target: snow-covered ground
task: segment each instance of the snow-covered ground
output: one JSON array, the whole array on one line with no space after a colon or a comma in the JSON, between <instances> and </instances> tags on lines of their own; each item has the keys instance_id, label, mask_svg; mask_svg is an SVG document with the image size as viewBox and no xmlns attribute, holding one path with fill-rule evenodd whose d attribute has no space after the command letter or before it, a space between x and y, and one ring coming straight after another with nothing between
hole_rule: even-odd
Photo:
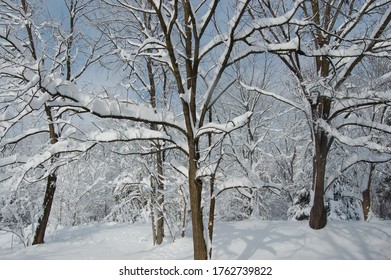
<instances>
[{"instance_id":1,"label":"snow-covered ground","mask_svg":"<svg viewBox=\"0 0 391 280\"><path fill-rule=\"evenodd\" d=\"M215 259L240 259L244 260L251 259L288 260L297 259L318 259L322 260L331 259L380 259L391 260L391 221L359 222L350 222L330 221L325 229L316 231L309 228L308 222L282 221L270 221L251 220L242 222L226 223L220 223L216 225L213 255ZM47 235L46 244L24 248L8 233L0 232L0 259L37 259L41 260L60 259L65 260L74 259L78 260L87 259L125 260L130 259L193 259L192 241L190 237L177 237L174 243L168 236L162 246L152 246L150 230L151 225L139 224L98 224L59 229Z\"/></svg>"}]
</instances>

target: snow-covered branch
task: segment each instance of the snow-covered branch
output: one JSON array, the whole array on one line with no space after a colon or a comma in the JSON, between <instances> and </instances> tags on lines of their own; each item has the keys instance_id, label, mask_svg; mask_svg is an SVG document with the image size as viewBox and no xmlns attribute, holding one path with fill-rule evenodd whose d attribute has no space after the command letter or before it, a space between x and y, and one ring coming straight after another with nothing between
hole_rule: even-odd
<instances>
[{"instance_id":1,"label":"snow-covered branch","mask_svg":"<svg viewBox=\"0 0 391 280\"><path fill-rule=\"evenodd\" d=\"M234 189L239 189L237 190L243 189L258 190L261 188L267 188L273 190L275 193L280 194L283 189L287 186L284 186L279 184L271 183L267 183L260 180L253 181L248 178L244 177L229 177L224 181L217 185L217 191L215 196L217 197L218 196L222 193L227 190ZM242 194L250 198L252 197L252 194L245 192L241 191L241 195Z\"/></svg>"},{"instance_id":2,"label":"snow-covered branch","mask_svg":"<svg viewBox=\"0 0 391 280\"><path fill-rule=\"evenodd\" d=\"M216 133L214 134L223 133L228 134L234 130L238 129L245 125L248 122L252 115L252 112L246 112L246 113L240 116L236 117L227 123L225 124L209 123L205 125L198 129L196 136L198 138L208 133Z\"/></svg>"},{"instance_id":3,"label":"snow-covered branch","mask_svg":"<svg viewBox=\"0 0 391 280\"><path fill-rule=\"evenodd\" d=\"M293 107L301 111L306 112L305 107L303 104L299 104L285 97L284 97L277 93L267 91L255 86L251 86L246 84L243 82L241 82L241 84L246 90L250 91L254 91L259 93L262 95L269 96L277 100Z\"/></svg>"},{"instance_id":4,"label":"snow-covered branch","mask_svg":"<svg viewBox=\"0 0 391 280\"><path fill-rule=\"evenodd\" d=\"M347 118L345 118L340 122L338 124L337 130L338 129L345 126L359 126L377 130L383 132L387 133L391 135L391 126L373 121L372 121L362 118L354 116L350 116Z\"/></svg>"},{"instance_id":5,"label":"snow-covered branch","mask_svg":"<svg viewBox=\"0 0 391 280\"><path fill-rule=\"evenodd\" d=\"M385 146L372 141L371 140L371 136L367 136L352 138L345 135L344 135L335 128L331 127L326 121L322 119L318 119L317 124L318 125L331 136L338 140L340 142L348 146L355 147L362 147L382 153L391 153L391 147Z\"/></svg>"},{"instance_id":6,"label":"snow-covered branch","mask_svg":"<svg viewBox=\"0 0 391 280\"><path fill-rule=\"evenodd\" d=\"M58 107L70 107L81 108L101 118L124 119L145 123L152 123L174 128L182 132L185 132L183 124L174 117L173 113L153 108L149 106L143 106L129 103L125 101L121 101L114 99L109 99L98 97L94 97L86 93L83 93L74 83L57 79L51 79L46 83L42 84L42 87L48 91L53 96L59 96L67 99L67 101L58 100L50 103L50 105Z\"/></svg>"},{"instance_id":7,"label":"snow-covered branch","mask_svg":"<svg viewBox=\"0 0 391 280\"><path fill-rule=\"evenodd\" d=\"M333 185L333 184L343 173L356 164L361 162L372 163L382 163L386 162L391 161L391 155L387 154L375 154L370 152L368 153L362 152L358 154L356 153L352 154L351 156L343 159L342 163L335 168L334 169L330 174L327 179L326 184L326 190Z\"/></svg>"}]
</instances>

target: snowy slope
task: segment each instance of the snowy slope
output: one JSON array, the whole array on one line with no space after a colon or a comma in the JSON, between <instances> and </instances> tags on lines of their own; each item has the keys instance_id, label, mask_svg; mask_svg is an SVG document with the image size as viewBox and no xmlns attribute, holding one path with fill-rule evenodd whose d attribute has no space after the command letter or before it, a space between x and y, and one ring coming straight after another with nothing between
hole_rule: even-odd
<instances>
[{"instance_id":1,"label":"snowy slope","mask_svg":"<svg viewBox=\"0 0 391 280\"><path fill-rule=\"evenodd\" d=\"M378 221L366 223L362 222L330 222L325 229L315 231L310 229L307 222L281 221L267 221L252 220L243 222L227 223L216 224L214 247L214 259L221 259L323 259L391 259L391 222ZM178 237L174 243L168 237L163 245L154 247L151 240L150 225L122 224L99 224L59 229L55 233L49 234L44 245L23 248L15 243L11 244L12 239L9 233L0 233L0 259L38 259L42 260L55 259L160 259L192 259L192 244L190 236L184 238Z\"/></svg>"}]
</instances>

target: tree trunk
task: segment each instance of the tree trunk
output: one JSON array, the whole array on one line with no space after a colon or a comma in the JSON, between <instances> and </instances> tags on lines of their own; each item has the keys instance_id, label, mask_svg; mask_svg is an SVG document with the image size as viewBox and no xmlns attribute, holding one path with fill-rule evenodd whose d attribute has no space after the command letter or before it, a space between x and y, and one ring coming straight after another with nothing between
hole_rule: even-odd
<instances>
[{"instance_id":1,"label":"tree trunk","mask_svg":"<svg viewBox=\"0 0 391 280\"><path fill-rule=\"evenodd\" d=\"M43 244L46 230L49 219L50 214L54 197L56 187L57 177L55 173L53 173L48 176L47 180L47 184L43 205L43 213L41 217L39 218L38 222L38 226L35 233L34 239L32 245L41 244Z\"/></svg>"},{"instance_id":2,"label":"tree trunk","mask_svg":"<svg viewBox=\"0 0 391 280\"><path fill-rule=\"evenodd\" d=\"M326 159L322 157L322 155L318 153L314 155L313 164L313 169L314 167L313 174L314 178L313 179L313 194L314 196L313 201L313 205L311 209L310 214L309 224L311 228L316 229L321 229L325 227L327 222L327 213L324 204L324 183L325 179Z\"/></svg>"},{"instance_id":3,"label":"tree trunk","mask_svg":"<svg viewBox=\"0 0 391 280\"><path fill-rule=\"evenodd\" d=\"M209 220L208 225L209 243L209 259L213 258L212 257L212 253L213 247L212 248L213 242L214 225L215 217L215 209L216 199L213 195L210 199L210 205Z\"/></svg>"},{"instance_id":4,"label":"tree trunk","mask_svg":"<svg viewBox=\"0 0 391 280\"><path fill-rule=\"evenodd\" d=\"M163 162L162 151L160 151L160 145L156 145L158 150L156 154L157 158L156 157L157 169L157 178L151 178L152 191L150 196L151 202L150 201L151 211L152 232L153 240L153 245L159 245L163 243L164 235L164 214L163 216L164 198L163 168L162 166Z\"/></svg>"},{"instance_id":5,"label":"tree trunk","mask_svg":"<svg viewBox=\"0 0 391 280\"><path fill-rule=\"evenodd\" d=\"M363 200L362 204L364 220L367 221L369 214L371 205L370 200L370 190L369 185L367 189L366 189L362 192Z\"/></svg>"},{"instance_id":6,"label":"tree trunk","mask_svg":"<svg viewBox=\"0 0 391 280\"><path fill-rule=\"evenodd\" d=\"M366 221L368 218L371 206L370 189L372 178L373 171L374 169L374 165L373 163L369 163L368 168L368 178L366 183L366 187L364 191L362 193L363 200L362 201L362 205L364 220Z\"/></svg>"},{"instance_id":7,"label":"tree trunk","mask_svg":"<svg viewBox=\"0 0 391 280\"><path fill-rule=\"evenodd\" d=\"M208 229L208 233L209 241L208 256L210 260L212 258L213 244L213 234L214 230L215 214L216 196L215 198L214 190L216 175L216 171L211 175L210 182L210 201L209 214ZM212 148L212 133L208 133L208 146ZM211 123L213 122L212 109L213 108L210 108L209 113L209 122Z\"/></svg>"},{"instance_id":8,"label":"tree trunk","mask_svg":"<svg viewBox=\"0 0 391 280\"><path fill-rule=\"evenodd\" d=\"M330 112L331 100L329 97L324 96L320 96L317 102L317 106L313 107L312 111L314 123L314 139L315 153L313 157L313 184L312 188L314 197L313 198L313 205L310 212L310 217L309 224L312 229L321 229L325 227L327 223L327 212L324 205L324 191L326 172L326 167L328 152L333 138L329 138L325 131L317 125L317 120L320 119L327 120Z\"/></svg>"},{"instance_id":9,"label":"tree trunk","mask_svg":"<svg viewBox=\"0 0 391 280\"><path fill-rule=\"evenodd\" d=\"M164 204L164 194L163 171L163 160L162 151L160 151L160 145L158 145L157 160L158 181L156 194L155 199L156 197L157 206L156 204L155 209L156 215L155 216L156 222L155 220L156 226L156 244L158 245L162 244L164 236L164 218L163 214L164 208L163 210Z\"/></svg>"},{"instance_id":10,"label":"tree trunk","mask_svg":"<svg viewBox=\"0 0 391 280\"><path fill-rule=\"evenodd\" d=\"M155 178L156 183L156 187L152 191L152 216L153 244L158 245L162 244L164 236L164 217L163 213L164 199L164 176L163 171L164 153L165 152L161 150L161 146L158 142L152 145L152 149L156 149L156 164L157 178ZM155 110L157 107L157 100L155 79L152 60L148 59L147 64L148 75L150 90L149 88L150 100L151 105ZM155 131L159 131L159 127L155 124L151 124L151 129ZM145 17L146 25L150 28L150 20L149 15Z\"/></svg>"},{"instance_id":11,"label":"tree trunk","mask_svg":"<svg viewBox=\"0 0 391 280\"><path fill-rule=\"evenodd\" d=\"M202 195L202 181L196 177L197 175L197 165L196 148L189 145L190 149L189 158L189 185L190 201L192 220L193 243L194 255L194 260L204 260L208 259L206 242L205 239L204 234L203 217L201 205Z\"/></svg>"},{"instance_id":12,"label":"tree trunk","mask_svg":"<svg viewBox=\"0 0 391 280\"><path fill-rule=\"evenodd\" d=\"M157 235L156 237L157 230L156 230L155 211L155 190L154 183L154 179L151 175L151 178L150 178L152 190L150 192L150 214L152 231L152 235L153 245L156 245Z\"/></svg>"},{"instance_id":13,"label":"tree trunk","mask_svg":"<svg viewBox=\"0 0 391 280\"><path fill-rule=\"evenodd\" d=\"M187 210L187 205L186 196L182 186L180 186L180 190L182 195L183 201L183 206L182 221L181 238L185 237L186 232L186 228Z\"/></svg>"},{"instance_id":14,"label":"tree trunk","mask_svg":"<svg viewBox=\"0 0 391 280\"><path fill-rule=\"evenodd\" d=\"M204 236L203 215L202 216L201 202L202 184L201 180L197 179L190 183L190 199L192 219L193 244L194 252L194 260L204 260L208 259L207 254L207 248Z\"/></svg>"},{"instance_id":15,"label":"tree trunk","mask_svg":"<svg viewBox=\"0 0 391 280\"><path fill-rule=\"evenodd\" d=\"M38 244L43 244L46 230L51 210L57 183L57 177L55 169L47 178L47 183L43 205L43 214L38 220L38 226L36 230L34 238L33 245ZM50 142L52 145L58 142L58 136L55 131L51 109L49 106L45 106L45 111L49 124L49 130ZM58 155L54 155L51 160L51 163L54 163L55 159Z\"/></svg>"}]
</instances>

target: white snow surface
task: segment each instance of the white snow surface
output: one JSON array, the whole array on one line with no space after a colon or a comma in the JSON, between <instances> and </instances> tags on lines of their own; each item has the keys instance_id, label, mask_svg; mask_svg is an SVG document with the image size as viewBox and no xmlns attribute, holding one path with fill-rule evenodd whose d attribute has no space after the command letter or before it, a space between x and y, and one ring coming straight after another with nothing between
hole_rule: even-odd
<instances>
[{"instance_id":1,"label":"white snow surface","mask_svg":"<svg viewBox=\"0 0 391 280\"><path fill-rule=\"evenodd\" d=\"M391 259L391 221L352 222L342 221L329 221L325 229L313 230L309 228L308 221L263 221L254 219L240 222L222 223L216 223L213 250L213 259L237 260L260 259L280 260L293 259L300 260L311 259L325 260L380 259L387 260ZM0 232L0 259L11 259L66 260L101 259L105 260L152 259L165 260L169 259L188 260L193 259L193 248L190 233L186 238L177 237L175 241L167 237L161 246L152 246L151 229L151 224L124 224L106 223L64 228L59 228L47 235L45 244L25 248L17 244L16 238L9 233Z\"/></svg>"}]
</instances>

